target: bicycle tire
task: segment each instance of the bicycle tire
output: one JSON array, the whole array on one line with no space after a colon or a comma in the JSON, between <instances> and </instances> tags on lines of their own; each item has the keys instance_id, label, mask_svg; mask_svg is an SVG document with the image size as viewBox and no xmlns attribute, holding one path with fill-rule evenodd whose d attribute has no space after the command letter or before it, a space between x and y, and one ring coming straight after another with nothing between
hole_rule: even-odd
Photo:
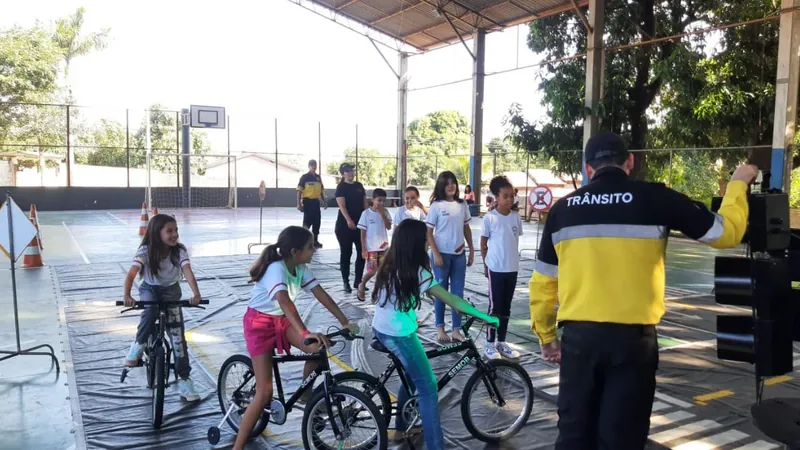
<instances>
[{"instance_id":1,"label":"bicycle tire","mask_svg":"<svg viewBox=\"0 0 800 450\"><path fill-rule=\"evenodd\" d=\"M157 429L161 427L163 420L164 395L165 391L165 380L168 375L167 369L165 368L166 358L164 347L161 344L155 347L154 356L154 369L153 404L153 427Z\"/></svg>"},{"instance_id":2,"label":"bicycle tire","mask_svg":"<svg viewBox=\"0 0 800 450\"><path fill-rule=\"evenodd\" d=\"M334 384L329 390L330 396L341 395L346 395L352 397L366 407L371 417L373 417L377 425L378 437L377 445L357 447L360 450L368 449L387 450L388 446L388 436L387 425L381 412L372 400L367 397L363 392L354 388ZM339 447L333 447L322 444L311 446L309 442L313 431L311 420L311 412L315 410L318 403L325 401L325 393L323 389L315 393L305 409L302 424L302 439L305 450L335 450Z\"/></svg>"},{"instance_id":3,"label":"bicycle tire","mask_svg":"<svg viewBox=\"0 0 800 450\"><path fill-rule=\"evenodd\" d=\"M471 376L465 385L462 393L461 406L462 419L468 431L477 439L483 442L495 444L508 439L514 436L525 426L532 411L534 392L531 380L526 370L517 363L504 360L490 360L485 364L496 368L502 367L509 368L519 376L523 383L528 395L525 404L522 416L524 420L520 420L511 427L504 431L500 436L490 435L479 430L475 425L470 414L470 399L474 391L475 384L483 381L483 377L488 373L482 369L478 368Z\"/></svg>"},{"instance_id":4,"label":"bicycle tire","mask_svg":"<svg viewBox=\"0 0 800 450\"><path fill-rule=\"evenodd\" d=\"M225 394L222 387L226 386L226 380L229 373L228 368L236 363L240 363L246 365L250 373L254 374L251 358L245 355L240 354L236 354L229 357L222 365L219 372L217 384L217 392L219 404L223 415L227 413L227 408L225 405ZM267 427L270 418L268 414L262 412L262 414L256 423L250 435L251 438L260 435ZM239 424L229 415L226 421L231 428L238 434L239 429Z\"/></svg>"},{"instance_id":5,"label":"bicycle tire","mask_svg":"<svg viewBox=\"0 0 800 450\"><path fill-rule=\"evenodd\" d=\"M388 391L384 385L380 385L379 380L375 377L366 373L354 371L346 371L334 375L334 384L339 385L349 382L359 383L360 387L351 386L367 394L365 387L368 386L373 393L371 399L382 413L386 424L391 423L392 411L392 402ZM315 389L315 391L322 389L322 384ZM376 401L376 396L380 400L380 404Z\"/></svg>"}]
</instances>

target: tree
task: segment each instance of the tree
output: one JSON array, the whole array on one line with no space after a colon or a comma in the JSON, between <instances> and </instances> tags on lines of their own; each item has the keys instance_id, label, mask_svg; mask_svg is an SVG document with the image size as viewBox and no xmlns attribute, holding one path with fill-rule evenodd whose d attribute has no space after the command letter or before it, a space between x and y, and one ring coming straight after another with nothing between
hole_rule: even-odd
<instances>
[{"instance_id":1,"label":"tree","mask_svg":"<svg viewBox=\"0 0 800 450\"><path fill-rule=\"evenodd\" d=\"M446 170L452 171L458 179L466 182L468 177L470 142L470 127L466 117L456 111L436 111L413 121L408 125L408 181L409 185L428 186L434 184L439 172Z\"/></svg>"},{"instance_id":2,"label":"tree","mask_svg":"<svg viewBox=\"0 0 800 450\"><path fill-rule=\"evenodd\" d=\"M69 77L70 65L73 59L87 54L94 50L101 50L106 48L110 29L103 29L98 32L94 32L85 37L81 35L84 19L85 8L79 7L74 14L58 19L55 24L55 30L52 39L60 50L62 58L64 62L64 77L67 88L67 103L72 105L73 101L72 92L69 81Z\"/></svg>"},{"instance_id":3,"label":"tree","mask_svg":"<svg viewBox=\"0 0 800 450\"><path fill-rule=\"evenodd\" d=\"M358 154L358 158L356 158L356 152L354 148L348 148L344 153L344 157L349 161L357 162L356 172L359 181L366 186L383 187L396 185L396 162L395 158L382 155L378 149L359 149ZM326 168L328 174L335 175L339 175L339 162L329 162Z\"/></svg>"}]
</instances>

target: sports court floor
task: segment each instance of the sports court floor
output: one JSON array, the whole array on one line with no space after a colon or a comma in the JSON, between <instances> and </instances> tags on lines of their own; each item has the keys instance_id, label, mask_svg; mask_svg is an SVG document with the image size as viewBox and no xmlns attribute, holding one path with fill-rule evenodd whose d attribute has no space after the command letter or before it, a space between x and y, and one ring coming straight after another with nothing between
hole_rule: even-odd
<instances>
[{"instance_id":1,"label":"sports court floor","mask_svg":"<svg viewBox=\"0 0 800 450\"><path fill-rule=\"evenodd\" d=\"M164 427L155 433L149 425L150 393L144 386L143 369L133 371L124 384L118 383L122 360L135 331L138 314L120 315L113 302L121 298L123 276L138 242L139 211L39 212L45 267L17 271L22 347L51 343L63 361L60 374L55 373L47 357L28 356L0 362L0 431L5 449L142 448L212 448L205 439L207 428L222 419L214 389L220 364L231 354L245 352L240 321L249 296L246 271L256 254L247 255L247 244L259 242L259 209L163 211L177 216L181 240L188 246L203 295L212 301L207 311L185 310L194 381L203 399L190 405L179 400L175 391L167 392ZM740 311L716 305L709 294L713 286L713 257L720 252L680 239L671 239L668 252L668 311L659 329L661 351L658 392L651 421L652 448L749 450L778 448L750 425L749 406L755 397L752 370L748 365L719 362L714 351L715 314ZM539 360L536 338L530 333L526 286L531 273L533 252L524 252L512 315L509 340L523 353L521 362L528 371L536 389L533 414L522 433L502 448L529 449L551 448L556 435L557 368ZM360 321L368 339L371 308L341 290L337 242L333 233L336 211L332 208L323 213L321 241L325 248L316 254L312 268L349 317ZM485 448L468 435L461 421L458 398L470 371L465 370L439 395L449 448ZM363 344L346 346L333 360L334 371L356 368L378 375L386 365L385 358ZM300 448L299 426L302 413L293 412L284 426L269 428L250 448ZM264 209L263 242L269 242L287 225L301 223L301 213L289 208ZM486 283L479 260L468 272L465 296L483 308L488 304ZM334 322L328 313L307 296L298 299L298 308L311 328L325 329ZM11 295L0 297L0 348L14 348ZM765 397L785 395L799 387L793 376L774 378L765 389ZM521 248L536 248L537 224L525 224ZM281 369L291 393L301 367ZM10 293L10 276L7 267L1 267L0 292ZM447 370L457 359L444 357L433 366L439 374ZM221 442L215 448L230 448L234 436L223 426ZM420 329L424 340L432 344L435 333L431 326ZM473 237L478 244L481 220L473 218ZM425 304L422 318L433 308ZM412 442L396 448L412 448Z\"/></svg>"}]
</instances>

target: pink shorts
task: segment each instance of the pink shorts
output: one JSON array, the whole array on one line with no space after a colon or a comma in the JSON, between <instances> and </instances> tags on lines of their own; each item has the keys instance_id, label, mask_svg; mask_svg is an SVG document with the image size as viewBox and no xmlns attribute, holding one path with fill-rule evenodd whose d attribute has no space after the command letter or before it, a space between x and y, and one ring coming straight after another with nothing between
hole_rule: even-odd
<instances>
[{"instance_id":1,"label":"pink shorts","mask_svg":"<svg viewBox=\"0 0 800 450\"><path fill-rule=\"evenodd\" d=\"M268 353L274 354L276 350L280 353L290 354L290 345L286 335L288 329L291 325L288 319L284 316L280 316L265 314L248 307L243 319L244 336L248 352L252 357Z\"/></svg>"}]
</instances>

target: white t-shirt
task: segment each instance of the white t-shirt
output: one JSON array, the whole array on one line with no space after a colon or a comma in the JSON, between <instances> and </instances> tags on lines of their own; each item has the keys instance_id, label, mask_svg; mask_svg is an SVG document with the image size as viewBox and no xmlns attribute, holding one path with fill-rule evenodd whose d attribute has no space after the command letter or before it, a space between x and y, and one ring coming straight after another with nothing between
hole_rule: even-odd
<instances>
[{"instance_id":1,"label":"white t-shirt","mask_svg":"<svg viewBox=\"0 0 800 450\"><path fill-rule=\"evenodd\" d=\"M488 238L488 252L485 259L486 266L493 272L517 272L519 268L519 236L523 235L522 222L519 213L512 210L506 217L495 209L485 215L483 219L483 225L482 236Z\"/></svg>"},{"instance_id":2,"label":"white t-shirt","mask_svg":"<svg viewBox=\"0 0 800 450\"><path fill-rule=\"evenodd\" d=\"M182 272L182 268L191 263L186 249L179 249L179 265L175 266L170 258L162 259L159 266L158 274L155 278L151 272L148 260L148 245L141 245L137 251L133 260L133 265L139 267L145 283L155 286L170 286L176 284L181 280Z\"/></svg>"},{"instance_id":3,"label":"white t-shirt","mask_svg":"<svg viewBox=\"0 0 800 450\"><path fill-rule=\"evenodd\" d=\"M388 237L386 227L380 213L370 208L363 211L357 225L358 229L366 231L366 237L367 251L370 252L384 251L388 249ZM391 222L391 217L388 212L384 208L385 216Z\"/></svg>"},{"instance_id":4,"label":"white t-shirt","mask_svg":"<svg viewBox=\"0 0 800 450\"><path fill-rule=\"evenodd\" d=\"M306 265L295 266L295 275L290 274L283 261L277 261L270 264L262 278L256 283L251 292L251 298L249 302L249 307L265 314L280 316L284 314L277 300L277 293L285 290L293 303L301 290L309 292L320 284Z\"/></svg>"},{"instance_id":5,"label":"white t-shirt","mask_svg":"<svg viewBox=\"0 0 800 450\"><path fill-rule=\"evenodd\" d=\"M384 303L386 296L386 290L382 289L378 296L378 301L375 305L372 328L384 334L392 336L407 336L415 333L418 328L416 310L411 308L408 312L403 312L396 309L395 306L397 299L395 295L391 295ZM420 284L420 296L438 284L430 272L420 267L418 273L418 277Z\"/></svg>"},{"instance_id":6,"label":"white t-shirt","mask_svg":"<svg viewBox=\"0 0 800 450\"><path fill-rule=\"evenodd\" d=\"M428 228L434 229L434 237L436 245L440 253L449 254L459 254L463 253L465 247L464 226L472 219L466 202L447 201L441 200L433 203L430 208L426 221Z\"/></svg>"},{"instance_id":7,"label":"white t-shirt","mask_svg":"<svg viewBox=\"0 0 800 450\"><path fill-rule=\"evenodd\" d=\"M427 217L425 213L422 209L418 207L412 210L407 209L406 204L396 210L393 220L393 225L399 226L402 221L408 219L416 220L421 221L425 221Z\"/></svg>"}]
</instances>

